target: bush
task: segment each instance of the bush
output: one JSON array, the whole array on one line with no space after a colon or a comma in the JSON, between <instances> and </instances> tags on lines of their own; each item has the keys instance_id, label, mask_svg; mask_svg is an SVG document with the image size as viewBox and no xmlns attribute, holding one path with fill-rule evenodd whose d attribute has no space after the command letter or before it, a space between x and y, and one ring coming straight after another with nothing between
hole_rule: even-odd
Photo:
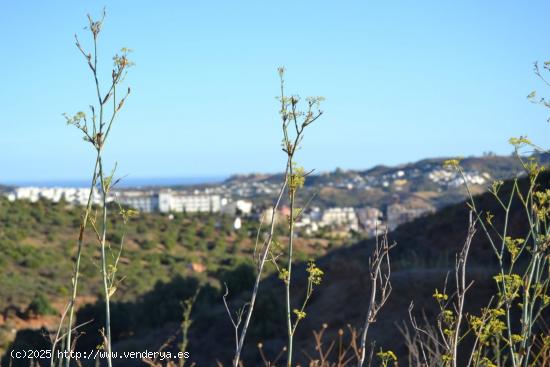
<instances>
[{"instance_id":1,"label":"bush","mask_svg":"<svg viewBox=\"0 0 550 367\"><path fill-rule=\"evenodd\" d=\"M40 315L54 315L58 313L51 305L49 301L43 294L40 293L34 296L34 297L28 306L25 312L25 317L32 317Z\"/></svg>"},{"instance_id":2,"label":"bush","mask_svg":"<svg viewBox=\"0 0 550 367\"><path fill-rule=\"evenodd\" d=\"M238 264L232 269L221 272L219 276L220 282L225 283L229 289L229 290L234 296L242 292L242 291L251 289L256 277L254 266L252 264L243 262Z\"/></svg>"},{"instance_id":3,"label":"bush","mask_svg":"<svg viewBox=\"0 0 550 367\"><path fill-rule=\"evenodd\" d=\"M156 243L154 241L148 240L144 240L141 245L142 248L146 250L148 250L152 249L156 247Z\"/></svg>"}]
</instances>

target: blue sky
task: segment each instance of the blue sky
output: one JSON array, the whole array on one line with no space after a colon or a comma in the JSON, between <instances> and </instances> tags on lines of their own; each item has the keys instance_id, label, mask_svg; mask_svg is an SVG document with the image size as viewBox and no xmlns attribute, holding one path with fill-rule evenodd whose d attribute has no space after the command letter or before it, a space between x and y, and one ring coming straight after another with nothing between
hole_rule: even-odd
<instances>
[{"instance_id":1,"label":"blue sky","mask_svg":"<svg viewBox=\"0 0 550 367\"><path fill-rule=\"evenodd\" d=\"M1 75L0 102L0 182L82 179L89 176L93 162L93 152L77 131L65 125L61 113L83 110L95 99L89 71L74 45L73 34L78 33L84 45L90 44L85 30L87 12L98 16L105 5L108 13L100 40L100 61L104 77L109 77L112 54L123 46L132 48L135 65L126 79L133 91L114 128L106 153L110 166L117 160L119 174L135 178L158 177L220 176L235 173L280 171L284 163L277 103L278 83L276 68L283 64L287 69L287 91L305 96L323 94L325 115L308 131L298 159L307 169L366 168L378 164L396 164L434 156L469 156L491 151L507 155L511 150L507 142L510 136L526 135L546 147L550 146L548 111L529 103L525 97L532 89L545 90L532 72L532 62L550 59L548 41L550 34L550 1L483 1L152 1L36 1L5 1L0 12Z\"/></svg>"}]
</instances>

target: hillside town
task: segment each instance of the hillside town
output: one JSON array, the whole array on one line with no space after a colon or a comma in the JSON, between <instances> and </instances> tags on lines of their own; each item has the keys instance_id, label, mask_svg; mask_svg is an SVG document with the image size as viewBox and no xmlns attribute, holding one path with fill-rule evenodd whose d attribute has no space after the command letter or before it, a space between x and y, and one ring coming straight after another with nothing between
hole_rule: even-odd
<instances>
[{"instance_id":1,"label":"hillside town","mask_svg":"<svg viewBox=\"0 0 550 367\"><path fill-rule=\"evenodd\" d=\"M382 174L373 170L363 171L346 171L336 170L335 172L325 173L318 176L318 180L326 187L348 190L371 190L376 189L400 191L406 190L408 186L421 183L432 186L435 191L458 187L464 184L464 178L469 185L487 185L494 177L488 172L480 172L475 169L465 169L463 178L456 170L442 166L442 162L438 162L422 163L407 165L401 168L386 168ZM245 175L241 180L230 180L210 189L214 192L241 197L254 197L262 195L275 195L280 185L269 178L251 179Z\"/></svg>"},{"instance_id":2,"label":"hillside town","mask_svg":"<svg viewBox=\"0 0 550 367\"><path fill-rule=\"evenodd\" d=\"M255 206L251 200L243 199L233 199L229 196L218 194L216 190L209 189L201 190L174 190L170 189L150 190L120 189L113 192L108 198L108 202L116 202L145 213L157 212L164 213L217 213L235 217L235 230L241 227L241 220L247 219L269 224L273 218L273 208L260 205ZM387 206L384 213L381 209L369 206L356 208L339 206L324 208L314 206L305 209L297 220L296 225L297 230L307 235L313 235L322 229L344 236L352 232L362 232L370 236L384 232L386 229L393 230L399 225L436 210L430 205L419 206L396 203ZM40 200L47 200L58 203L62 201L68 204L86 206L89 198L92 204L99 204L102 199L99 191L95 188L89 197L89 189L79 188L57 188L17 187L6 193L8 200L27 200L33 202ZM290 214L289 207L282 205L275 213L275 222L284 223Z\"/></svg>"},{"instance_id":3,"label":"hillside town","mask_svg":"<svg viewBox=\"0 0 550 367\"><path fill-rule=\"evenodd\" d=\"M464 181L484 191L492 180L510 177L516 174L513 167L503 164L507 169L500 171L487 163L496 158L473 158L466 162L462 176L455 170L443 166L442 160L428 160L395 167L375 167L367 171L338 170L313 176L306 181L306 189L315 194L320 190L335 190L343 200L336 198L326 200L320 205L313 201L312 205L306 207L297 219L296 229L307 235L314 235L321 231L344 236L354 232L373 236L387 230L392 231L402 224L434 212L446 203L437 202L437 197L449 197L448 192L459 193ZM234 217L236 229L241 227L241 220L254 220L265 223L273 220L273 210L269 204L280 188L281 175L247 175L232 177L219 184L195 186L135 188L114 188L107 199L132 208L144 213L217 213ZM42 199L75 205L100 204L102 198L98 189L94 188L91 195L88 188L60 187L15 187L3 193L10 200L27 200L34 202ZM275 213L275 220L283 223L289 214L289 209L283 205Z\"/></svg>"}]
</instances>

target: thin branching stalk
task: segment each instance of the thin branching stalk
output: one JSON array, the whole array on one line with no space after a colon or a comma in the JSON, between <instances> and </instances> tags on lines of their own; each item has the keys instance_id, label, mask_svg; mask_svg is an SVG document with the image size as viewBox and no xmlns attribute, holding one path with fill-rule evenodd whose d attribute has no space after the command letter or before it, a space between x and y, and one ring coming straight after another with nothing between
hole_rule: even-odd
<instances>
[{"instance_id":1,"label":"thin branching stalk","mask_svg":"<svg viewBox=\"0 0 550 367\"><path fill-rule=\"evenodd\" d=\"M189 342L189 330L192 323L191 314L201 288L199 286L193 296L181 303L183 308L181 328L182 336L182 341L180 345L180 349L181 353L185 353ZM185 354L183 357L179 358L178 363L178 367L185 367L186 361Z\"/></svg>"},{"instance_id":2,"label":"thin branching stalk","mask_svg":"<svg viewBox=\"0 0 550 367\"><path fill-rule=\"evenodd\" d=\"M365 363L367 344L367 335L371 324L375 322L380 311L387 301L392 291L390 279L391 275L390 254L390 250L395 247L395 244L389 245L386 231L380 242L377 235L374 251L372 255L369 259L370 287L370 295L367 313L363 324L359 342L360 342L360 356L357 362L357 367L362 367Z\"/></svg>"},{"instance_id":3,"label":"thin branching stalk","mask_svg":"<svg viewBox=\"0 0 550 367\"><path fill-rule=\"evenodd\" d=\"M107 359L108 367L112 367L112 360L110 355L112 351L111 346L111 332L110 295L110 288L108 279L109 277L107 265L106 248L107 222L107 201L108 189L105 175L104 174L103 166L101 157L100 156L99 173L101 181L102 205L102 229L100 241L101 251L101 257L102 273L105 302L105 350L107 351L108 355Z\"/></svg>"},{"instance_id":4,"label":"thin branching stalk","mask_svg":"<svg viewBox=\"0 0 550 367\"><path fill-rule=\"evenodd\" d=\"M105 346L107 353L107 366L112 367L111 354L110 309L109 300L116 288L115 283L116 266L120 257L120 251L111 273L108 268L106 249L107 243L107 208L109 192L113 185L113 174L106 176L104 172L102 153L116 116L123 106L130 92L129 87L123 98L118 101L116 95L117 87L124 80L127 69L133 64L128 60L127 55L130 50L123 48L120 55L114 55L114 66L112 70L110 87L105 95L101 94L100 81L98 73L98 47L97 42L104 20L105 12L103 12L101 19L96 22L88 15L88 29L91 33L93 40L93 53L87 53L82 46L77 36L75 35L76 47L85 59L92 74L97 95L97 106L90 105L91 115L89 119L84 112L79 112L72 116L64 114L67 124L75 126L83 135L84 140L93 145L96 155L95 162L87 204L83 214L77 245L77 253L73 272L71 296L68 309L68 323L64 348L65 367L69 367L74 346L73 335L73 321L78 288L78 283L84 238L84 233L87 226L91 222L101 247L103 285L106 304L106 325ZM91 217L91 212L96 186L100 186L101 192L102 227L100 234L96 224L96 219ZM63 318L62 318L52 350L52 365L53 365L56 346L63 327ZM107 117L106 108L112 99L112 111L110 117ZM122 212L125 222L129 212Z\"/></svg>"},{"instance_id":5,"label":"thin branching stalk","mask_svg":"<svg viewBox=\"0 0 550 367\"><path fill-rule=\"evenodd\" d=\"M314 111L322 99L320 97L314 98L308 98L308 109L305 113L297 110L299 98L295 96L289 98L284 95L284 68L278 68L281 84L281 93L280 97L281 107L280 111L283 131L283 150L286 154L286 163L283 180L275 204L272 209L271 220L268 232L262 244L260 251L256 259L260 230L258 232L254 254L254 260L256 264L256 276L250 300L240 309L236 313L236 318L232 313L227 302L229 291L226 286L226 291L223 297L223 301L234 330L235 346L235 352L232 362L233 367L238 367L241 362L241 355L246 335L250 322L266 262L272 261L280 273L284 272L283 276L286 286L287 314L287 322L289 341L288 350L292 350L292 340L299 318L292 324L290 305L290 278L292 263L292 257L294 230L294 222L297 217L295 209L295 197L296 189L303 184L305 177L303 170L295 168L294 155L303 137L303 130L322 115L322 110ZM276 263L277 258L273 255L271 249L274 238L274 234L278 211L286 190L288 196L291 213L289 219L289 239L287 268L281 271ZM296 132L295 137L291 140L288 128L290 123L294 124ZM292 351L287 356L289 366L291 362ZM311 294L308 287L306 302ZM301 312L305 306L304 302ZM302 118L301 122L297 121Z\"/></svg>"},{"instance_id":6,"label":"thin branching stalk","mask_svg":"<svg viewBox=\"0 0 550 367\"><path fill-rule=\"evenodd\" d=\"M458 355L458 347L461 336L461 329L464 316L464 306L466 298L466 294L472 283L467 283L466 276L467 270L466 268L471 245L473 239L476 232L475 223L472 212L469 213L469 224L467 237L460 253L457 257L455 267L456 299L455 307L456 319L451 336L451 347L452 363L453 367L457 367Z\"/></svg>"},{"instance_id":7,"label":"thin branching stalk","mask_svg":"<svg viewBox=\"0 0 550 367\"><path fill-rule=\"evenodd\" d=\"M308 367L345 367L350 365L356 360L360 359L360 352L357 344L357 340L359 336L356 330L348 324L347 327L349 340L344 342L345 333L343 329L339 329L337 335L338 335L336 340L332 340L328 345L325 345L325 333L328 327L328 324L323 324L321 329L319 331L313 330L315 350L318 356L314 358L304 351L305 354L309 360ZM335 360L331 361L331 355L335 355ZM369 360L372 356L372 352L369 357Z\"/></svg>"},{"instance_id":8,"label":"thin branching stalk","mask_svg":"<svg viewBox=\"0 0 550 367\"><path fill-rule=\"evenodd\" d=\"M77 243L77 252L72 275L72 290L67 310L63 314L60 321L54 342L52 344L50 363L53 367L56 354L56 349L67 312L68 312L67 341L67 345L71 345L71 341L76 298L78 290L78 282L80 274L80 266L82 254L84 231L87 225L90 212L92 207L94 191L97 177L97 172L99 164L99 161L96 157L96 161L89 191L87 202L81 221ZM67 360L69 361L71 355L67 355Z\"/></svg>"},{"instance_id":9,"label":"thin branching stalk","mask_svg":"<svg viewBox=\"0 0 550 367\"><path fill-rule=\"evenodd\" d=\"M318 119L323 113L318 107L323 98L319 97L311 97L307 99L308 109L304 112L299 110L300 97L296 96L286 97L284 89L284 68L279 68L280 84L280 91L281 113L283 136L283 150L287 156L288 178L289 182L287 191L290 212L288 220L288 230L287 263L281 275L285 285L287 335L288 339L287 346L287 367L292 366L293 348L293 339L298 324L305 316L304 309L311 295L313 285L319 283L323 272L313 264L308 265L308 286L305 299L301 308L296 310L292 310L291 293L292 271L295 230L295 221L302 211L296 207L296 195L298 190L303 187L306 175L303 169L297 166L295 160L295 154L302 141L305 128ZM294 311L296 317L293 322L292 315ZM292 134L289 129L295 130Z\"/></svg>"},{"instance_id":10,"label":"thin branching stalk","mask_svg":"<svg viewBox=\"0 0 550 367\"><path fill-rule=\"evenodd\" d=\"M420 328L411 314L411 323L415 331L415 336L406 337L409 345L409 356L427 365L438 365L437 360L444 366L458 367L458 349L461 342L469 335L471 348L470 353L464 357L464 366L504 366L525 367L532 366L541 348L536 353L532 352L538 338L535 327L545 309L550 303L548 291L550 285L548 264L549 236L547 221L550 213L550 190L540 191L538 180L542 168L531 158L525 163L519 152L519 147L527 145L535 148L526 138L511 139L518 159L526 170L527 190L522 189L517 178L511 182L507 198L502 198L499 191L503 182L495 182L490 191L502 210L502 226L498 229L494 224L493 213L481 211L476 204L466 176L458 160L449 160L444 165L455 168L464 182L469 201L470 213L470 222L467 239L455 263L455 292L448 297L445 286L442 293L436 289L434 296L440 307L436 328ZM465 296L472 283L466 282L466 267L469 250L475 231L475 224L479 224L490 244L498 261L499 271L494 277L499 293L490 300L488 306L482 309L480 315L464 315ZM517 207L523 212L527 230L521 238L513 238L509 236L512 217L512 209ZM469 325L465 332L462 331L463 320L467 320ZM519 324L513 319L519 314ZM439 348L441 352L434 353Z\"/></svg>"},{"instance_id":11,"label":"thin branching stalk","mask_svg":"<svg viewBox=\"0 0 550 367\"><path fill-rule=\"evenodd\" d=\"M459 344L466 334L461 332L465 317L464 308L467 293L474 282L467 282L467 266L470 249L476 230L476 224L477 220L474 212L470 210L467 236L461 249L457 255L454 268L455 284L456 289L453 294L447 296L447 278L442 292L436 290L434 296L440 308L436 326L431 326L425 317L425 326L420 326L412 315L412 303L409 309L409 318L415 334L410 333L407 328L401 328L402 334L404 335L409 352L409 358L419 364L429 366L459 367ZM475 350L479 345L479 338L475 336L473 346L468 363L460 365L471 366L474 361ZM483 321L479 324L483 327ZM487 317L481 320L486 321Z\"/></svg>"},{"instance_id":12,"label":"thin branching stalk","mask_svg":"<svg viewBox=\"0 0 550 367\"><path fill-rule=\"evenodd\" d=\"M287 184L288 170L288 165L285 171L285 175L276 202L272 209L271 220L268 233L263 243L259 258L256 262L256 276L250 300L237 315L237 321L233 317L226 301L229 291L226 286L226 292L223 298L226 309L234 328L235 338L235 354L232 362L234 367L238 367L240 362L240 358L246 335L254 308L263 272L264 267L268 259L271 249L275 228L277 211L280 205ZM242 316L246 306L246 314L244 318L244 324L239 332L239 327L242 320ZM258 239L256 245L257 248Z\"/></svg>"},{"instance_id":13,"label":"thin branching stalk","mask_svg":"<svg viewBox=\"0 0 550 367\"><path fill-rule=\"evenodd\" d=\"M292 362L293 350L293 340L295 329L292 323L291 304L291 297L290 293L292 274L293 250L294 228L294 217L295 195L295 191L291 188L289 191L289 205L290 209L289 226L288 254L287 267L287 278L285 282L285 294L286 302L287 320L288 340L287 349L288 347L287 356L287 366L290 367ZM294 175L293 168L293 153L289 153L289 159L290 167L289 172L291 178Z\"/></svg>"}]
</instances>

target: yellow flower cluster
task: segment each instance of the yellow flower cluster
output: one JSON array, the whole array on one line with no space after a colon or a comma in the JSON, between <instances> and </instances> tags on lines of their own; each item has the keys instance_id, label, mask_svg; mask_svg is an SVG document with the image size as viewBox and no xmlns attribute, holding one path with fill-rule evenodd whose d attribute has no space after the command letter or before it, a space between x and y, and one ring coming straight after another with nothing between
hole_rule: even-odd
<instances>
[{"instance_id":1,"label":"yellow flower cluster","mask_svg":"<svg viewBox=\"0 0 550 367\"><path fill-rule=\"evenodd\" d=\"M538 219L542 221L546 220L550 215L550 189L543 191L538 191L534 193L535 201L535 211Z\"/></svg>"},{"instance_id":2,"label":"yellow flower cluster","mask_svg":"<svg viewBox=\"0 0 550 367\"><path fill-rule=\"evenodd\" d=\"M505 311L500 308L488 308L483 310L483 316L480 317L472 315L469 318L471 328L478 338L480 343L484 345L490 345L491 340L494 339L498 340L502 338L503 333L507 328L505 323L499 318L505 315Z\"/></svg>"},{"instance_id":3,"label":"yellow flower cluster","mask_svg":"<svg viewBox=\"0 0 550 367\"><path fill-rule=\"evenodd\" d=\"M279 279L281 279L284 283L288 283L289 275L289 273L287 269L285 268L281 268L279 272Z\"/></svg>"},{"instance_id":4,"label":"yellow flower cluster","mask_svg":"<svg viewBox=\"0 0 550 367\"><path fill-rule=\"evenodd\" d=\"M532 145L532 142L525 136L521 136L518 138L513 137L509 139L509 143L514 146L517 147L519 147L523 145Z\"/></svg>"},{"instance_id":5,"label":"yellow flower cluster","mask_svg":"<svg viewBox=\"0 0 550 367\"><path fill-rule=\"evenodd\" d=\"M519 291L523 284L523 281L520 275L516 274L504 275L500 274L493 277L498 284L501 291L499 291L499 296L503 302L509 302L518 297L519 297Z\"/></svg>"},{"instance_id":6,"label":"yellow flower cluster","mask_svg":"<svg viewBox=\"0 0 550 367\"><path fill-rule=\"evenodd\" d=\"M515 262L523 244L525 243L524 239L518 238L519 239L514 239L510 237L505 237L504 242L507 249L511 256L513 262Z\"/></svg>"},{"instance_id":7,"label":"yellow flower cluster","mask_svg":"<svg viewBox=\"0 0 550 367\"><path fill-rule=\"evenodd\" d=\"M294 192L298 189L303 187L305 182L305 172L303 168L301 167L295 167L294 170L293 174L290 176L289 181L289 188L291 192Z\"/></svg>"},{"instance_id":8,"label":"yellow flower cluster","mask_svg":"<svg viewBox=\"0 0 550 367\"><path fill-rule=\"evenodd\" d=\"M377 357L381 360L381 366L386 367L390 361L397 361L397 357L394 352L390 350L384 351L381 348L380 352L377 353Z\"/></svg>"},{"instance_id":9,"label":"yellow flower cluster","mask_svg":"<svg viewBox=\"0 0 550 367\"><path fill-rule=\"evenodd\" d=\"M458 169L460 165L460 160L458 157L457 159L453 159L445 160L443 164L444 169L445 168L454 169Z\"/></svg>"},{"instance_id":10,"label":"yellow flower cluster","mask_svg":"<svg viewBox=\"0 0 550 367\"><path fill-rule=\"evenodd\" d=\"M307 315L306 312L296 309L293 310L293 311L296 316L298 320L304 319L306 316Z\"/></svg>"},{"instance_id":11,"label":"yellow flower cluster","mask_svg":"<svg viewBox=\"0 0 550 367\"><path fill-rule=\"evenodd\" d=\"M313 284L317 285L321 283L324 272L319 268L316 265L313 261L310 261L306 270L309 275L308 276L308 281Z\"/></svg>"},{"instance_id":12,"label":"yellow flower cluster","mask_svg":"<svg viewBox=\"0 0 550 367\"><path fill-rule=\"evenodd\" d=\"M434 295L433 293L433 298L437 300L439 302L446 301L448 299L448 295L443 293L440 293L436 288Z\"/></svg>"}]
</instances>

